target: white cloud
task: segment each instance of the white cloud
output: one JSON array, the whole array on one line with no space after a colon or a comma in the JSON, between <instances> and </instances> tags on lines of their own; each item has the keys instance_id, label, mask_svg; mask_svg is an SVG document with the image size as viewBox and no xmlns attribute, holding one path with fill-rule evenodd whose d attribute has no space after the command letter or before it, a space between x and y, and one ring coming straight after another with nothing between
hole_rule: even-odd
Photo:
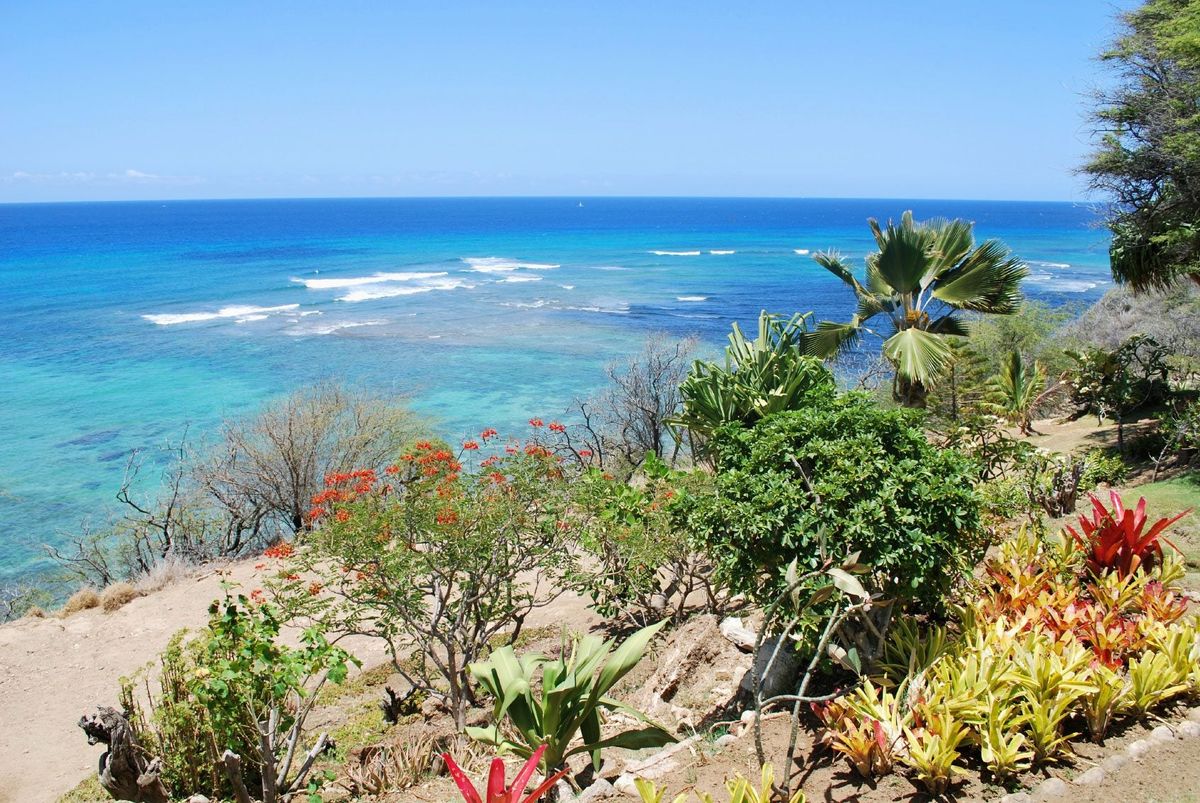
<instances>
[{"instance_id":1,"label":"white cloud","mask_svg":"<svg viewBox=\"0 0 1200 803\"><path fill-rule=\"evenodd\" d=\"M84 171L37 172L18 170L0 178L0 183L12 184L67 185L89 184L98 185L147 184L176 185L187 185L203 183L204 178L196 176L161 175L130 168L123 171L103 173Z\"/></svg>"}]
</instances>

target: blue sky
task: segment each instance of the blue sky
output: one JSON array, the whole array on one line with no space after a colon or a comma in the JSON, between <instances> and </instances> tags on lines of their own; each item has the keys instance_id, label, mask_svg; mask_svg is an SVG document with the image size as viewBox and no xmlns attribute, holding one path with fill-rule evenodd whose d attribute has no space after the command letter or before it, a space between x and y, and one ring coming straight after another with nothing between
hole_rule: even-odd
<instances>
[{"instance_id":1,"label":"blue sky","mask_svg":"<svg viewBox=\"0 0 1200 803\"><path fill-rule=\"evenodd\" d=\"M1080 200L1084 183L1072 173L1088 150L1085 94L1104 78L1094 56L1113 33L1113 16L1134 0L896 0L749 2L398 2L76 2L0 0L0 201L382 195L737 195Z\"/></svg>"}]
</instances>

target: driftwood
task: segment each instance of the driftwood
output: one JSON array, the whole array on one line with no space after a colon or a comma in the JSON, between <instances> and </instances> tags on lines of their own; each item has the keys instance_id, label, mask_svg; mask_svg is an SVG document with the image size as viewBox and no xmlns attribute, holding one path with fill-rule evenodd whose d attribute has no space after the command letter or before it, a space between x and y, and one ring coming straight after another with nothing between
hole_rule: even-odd
<instances>
[{"instance_id":1,"label":"driftwood","mask_svg":"<svg viewBox=\"0 0 1200 803\"><path fill-rule=\"evenodd\" d=\"M77 724L86 734L89 744L104 743L109 748L100 757L98 769L100 783L115 799L137 803L168 803L169 797L160 777L162 763L156 758L152 760L138 742L129 722L121 713L110 707L98 707L95 713L82 716Z\"/></svg>"}]
</instances>

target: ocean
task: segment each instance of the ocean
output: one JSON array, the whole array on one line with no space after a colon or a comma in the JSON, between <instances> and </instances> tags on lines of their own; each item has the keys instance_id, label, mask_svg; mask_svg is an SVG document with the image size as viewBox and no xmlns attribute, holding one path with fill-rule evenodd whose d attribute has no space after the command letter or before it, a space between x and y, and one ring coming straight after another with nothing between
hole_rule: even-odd
<instances>
[{"instance_id":1,"label":"ocean","mask_svg":"<svg viewBox=\"0 0 1200 803\"><path fill-rule=\"evenodd\" d=\"M848 290L810 259L817 250L833 248L859 260L873 246L865 220L901 215L964 217L975 221L977 238L1000 238L1031 266L1025 294L1056 306L1090 304L1110 287L1106 234L1090 207L1061 203L900 200L570 198L521 199L346 199L0 205L0 337L0 587L50 569L41 546L108 521L130 452L142 449L150 461L139 480L152 492L165 447L187 434L193 445L211 437L222 418L251 414L267 401L324 379L407 395L445 437L459 437L489 426L518 435L529 417L558 418L574 397L587 396L603 382L604 365L637 349L650 331L696 336L715 353L734 320L752 325L760 309L844 320L854 307Z\"/></svg>"}]
</instances>

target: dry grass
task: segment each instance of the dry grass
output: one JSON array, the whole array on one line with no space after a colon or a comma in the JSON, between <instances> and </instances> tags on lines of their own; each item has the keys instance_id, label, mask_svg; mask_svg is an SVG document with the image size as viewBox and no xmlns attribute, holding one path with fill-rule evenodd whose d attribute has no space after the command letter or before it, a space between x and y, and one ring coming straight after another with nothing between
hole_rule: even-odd
<instances>
[{"instance_id":1,"label":"dry grass","mask_svg":"<svg viewBox=\"0 0 1200 803\"><path fill-rule=\"evenodd\" d=\"M127 582L119 582L104 589L101 596L101 607L107 613L113 613L140 595L137 589L131 584Z\"/></svg>"},{"instance_id":2,"label":"dry grass","mask_svg":"<svg viewBox=\"0 0 1200 803\"><path fill-rule=\"evenodd\" d=\"M195 574L197 566L175 558L167 558L157 563L147 572L137 579L134 587L139 595L148 595L175 583L191 577Z\"/></svg>"},{"instance_id":3,"label":"dry grass","mask_svg":"<svg viewBox=\"0 0 1200 803\"><path fill-rule=\"evenodd\" d=\"M26 618L45 618L47 614L43 608L35 605L26 610L23 616Z\"/></svg>"},{"instance_id":4,"label":"dry grass","mask_svg":"<svg viewBox=\"0 0 1200 803\"><path fill-rule=\"evenodd\" d=\"M87 609L92 609L100 606L101 600L99 593L93 588L85 587L75 592L66 602L60 612L61 616L66 617Z\"/></svg>"}]
</instances>

